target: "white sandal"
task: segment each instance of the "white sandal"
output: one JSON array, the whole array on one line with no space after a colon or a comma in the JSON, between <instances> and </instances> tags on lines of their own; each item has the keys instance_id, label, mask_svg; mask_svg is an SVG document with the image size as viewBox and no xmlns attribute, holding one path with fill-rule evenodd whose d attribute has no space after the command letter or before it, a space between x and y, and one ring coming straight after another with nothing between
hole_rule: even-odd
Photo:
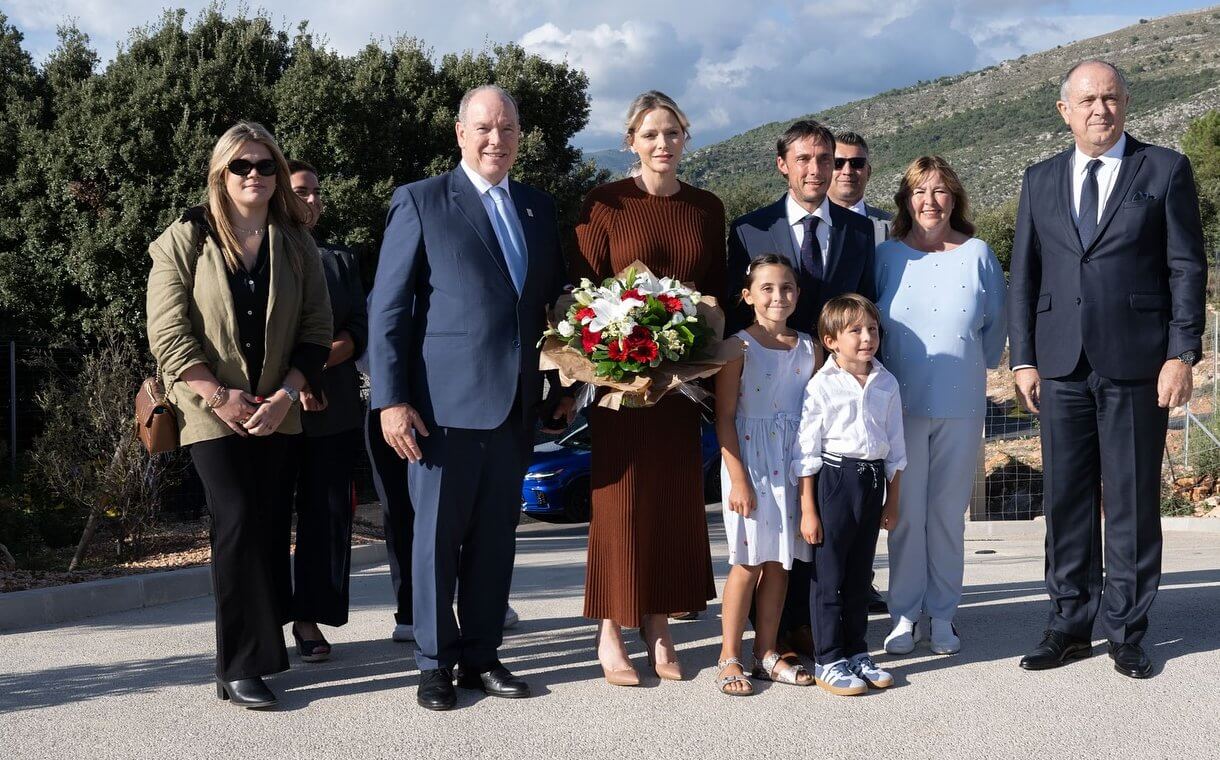
<instances>
[{"instance_id":1,"label":"white sandal","mask_svg":"<svg viewBox=\"0 0 1220 760\"><path fill-rule=\"evenodd\" d=\"M804 687L814 685L811 677L806 683L798 680L801 673L809 674L802 664L788 664L779 653L774 652L764 657L760 664L756 666L753 675L756 677L772 681L772 682ZM777 666L783 663L789 665L785 668L776 672Z\"/></svg>"},{"instance_id":2,"label":"white sandal","mask_svg":"<svg viewBox=\"0 0 1220 760\"><path fill-rule=\"evenodd\" d=\"M753 686L748 677L744 675L745 669L741 662L737 657L720 660L717 664L717 676L715 680L716 685L721 693L730 696L750 696L754 694ZM744 674L731 674L727 676L721 675L729 665L736 665L742 668ZM747 684L748 690L727 690L728 685L741 682Z\"/></svg>"}]
</instances>

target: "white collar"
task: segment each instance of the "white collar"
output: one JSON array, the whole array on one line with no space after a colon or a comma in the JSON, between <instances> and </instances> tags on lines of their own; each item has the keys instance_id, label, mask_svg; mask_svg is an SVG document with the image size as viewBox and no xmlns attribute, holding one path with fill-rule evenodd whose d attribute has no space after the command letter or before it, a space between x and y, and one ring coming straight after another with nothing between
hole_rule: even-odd
<instances>
[{"instance_id":1,"label":"white collar","mask_svg":"<svg viewBox=\"0 0 1220 760\"><path fill-rule=\"evenodd\" d=\"M867 205L862 197L861 200L848 208L852 211L862 216L868 216Z\"/></svg>"},{"instance_id":2,"label":"white collar","mask_svg":"<svg viewBox=\"0 0 1220 760\"><path fill-rule=\"evenodd\" d=\"M477 192L481 195L486 194L493 186L490 182L477 172L471 168L462 160L459 165L465 173L474 186ZM505 193L511 197L509 182L509 176L506 174L502 180L494 185L503 189Z\"/></svg>"},{"instance_id":3,"label":"white collar","mask_svg":"<svg viewBox=\"0 0 1220 760\"><path fill-rule=\"evenodd\" d=\"M838 366L834 353L830 353L818 372L829 374L842 374L854 377L847 371ZM870 362L870 371L865 383L871 382L873 378L885 370L880 361L875 356Z\"/></svg>"},{"instance_id":4,"label":"white collar","mask_svg":"<svg viewBox=\"0 0 1220 760\"><path fill-rule=\"evenodd\" d=\"M1105 166L1110 167L1121 162L1124 154L1126 142L1125 131L1116 143L1108 150L1097 158L1101 159ZM1088 164L1094 158L1082 152L1077 145L1074 154L1074 171L1078 174L1084 174Z\"/></svg>"},{"instance_id":5,"label":"white collar","mask_svg":"<svg viewBox=\"0 0 1220 760\"><path fill-rule=\"evenodd\" d=\"M795 200L790 192L785 194L787 220L790 226L795 226L810 213ZM825 196L820 206L812 212L813 216L817 217L828 227L832 227L829 196Z\"/></svg>"}]
</instances>

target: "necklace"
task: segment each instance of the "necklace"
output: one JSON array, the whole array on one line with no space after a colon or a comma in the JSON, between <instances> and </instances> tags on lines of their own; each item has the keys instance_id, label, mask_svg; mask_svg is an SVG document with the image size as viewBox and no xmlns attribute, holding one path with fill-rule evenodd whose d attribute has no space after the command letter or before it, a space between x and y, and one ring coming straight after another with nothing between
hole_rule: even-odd
<instances>
[{"instance_id":1,"label":"necklace","mask_svg":"<svg viewBox=\"0 0 1220 760\"><path fill-rule=\"evenodd\" d=\"M243 228L233 225L234 229L245 237L249 237L253 236L256 237L260 236L265 232L263 227L253 229L253 230Z\"/></svg>"}]
</instances>

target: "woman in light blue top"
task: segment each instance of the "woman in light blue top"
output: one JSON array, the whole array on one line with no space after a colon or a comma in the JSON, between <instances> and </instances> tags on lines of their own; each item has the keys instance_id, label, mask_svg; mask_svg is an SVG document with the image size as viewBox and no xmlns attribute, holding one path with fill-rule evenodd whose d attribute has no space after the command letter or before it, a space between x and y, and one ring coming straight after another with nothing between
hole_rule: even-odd
<instances>
[{"instance_id":1,"label":"woman in light blue top","mask_svg":"<svg viewBox=\"0 0 1220 760\"><path fill-rule=\"evenodd\" d=\"M960 641L952 622L961 597L964 560L964 515L971 495L986 409L986 368L997 368L1006 340L1005 308L1006 282L998 261L985 241L972 237L975 227L968 219L969 204L958 176L943 158L932 156L919 158L908 167L895 196L897 210L892 239L877 248L875 277L883 332L881 361L900 381L908 462L903 478L898 523L888 535L890 572L889 609L894 626L884 645L888 653L907 654L920 634L915 628L924 612L931 618L931 651L948 655L960 650Z\"/></svg>"}]
</instances>

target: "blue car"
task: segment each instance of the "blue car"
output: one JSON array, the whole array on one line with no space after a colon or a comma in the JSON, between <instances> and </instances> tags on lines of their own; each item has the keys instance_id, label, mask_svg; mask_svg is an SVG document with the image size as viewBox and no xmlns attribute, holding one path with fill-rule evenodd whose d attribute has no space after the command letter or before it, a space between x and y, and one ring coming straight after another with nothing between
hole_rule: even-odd
<instances>
[{"instance_id":1,"label":"blue car","mask_svg":"<svg viewBox=\"0 0 1220 760\"><path fill-rule=\"evenodd\" d=\"M591 436L587 422L580 420L570 431L553 441L536 445L522 487L522 513L536 519L552 522L588 522L591 511ZM705 421L702 425L701 444L706 498L708 502L718 501L720 497L720 462L719 447L713 425Z\"/></svg>"}]
</instances>

